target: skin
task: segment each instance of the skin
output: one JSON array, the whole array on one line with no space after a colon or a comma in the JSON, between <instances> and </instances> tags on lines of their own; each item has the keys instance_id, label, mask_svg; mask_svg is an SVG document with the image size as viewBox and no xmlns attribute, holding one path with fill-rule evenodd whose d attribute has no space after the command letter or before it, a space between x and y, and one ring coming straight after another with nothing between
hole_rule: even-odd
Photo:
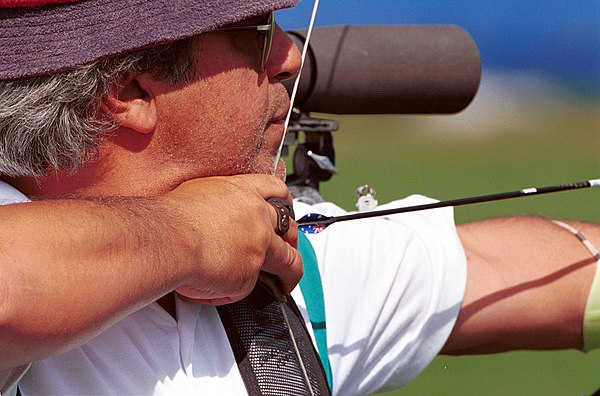
<instances>
[{"instance_id":1,"label":"skin","mask_svg":"<svg viewBox=\"0 0 600 396\"><path fill-rule=\"evenodd\" d=\"M277 276L283 292L290 293L303 274L301 259L296 249L297 231L295 226L281 238L275 234L276 212L265 200L272 197L291 198L281 178L285 171L278 166L279 178L260 174L273 174L274 157L283 134L289 99L281 81L297 72L300 62L298 51L285 34L277 27L270 59L264 73L257 70L259 56L255 33L210 33L199 36L198 75L191 83L174 87L145 73L130 76L123 87L113 86L103 108L120 124L113 137L103 143L97 160L87 163L74 175L59 170L41 178L18 178L7 181L34 199L54 199L32 204L28 232L38 237L4 242L0 247L11 253L15 246L24 246L18 258L24 265L15 266L7 260L0 264L0 277L12 280L1 284L0 295L0 370L57 353L81 344L126 315L155 300L174 316L174 290L189 301L216 305L238 300L249 294L262 271ZM48 224L60 224L65 233L47 240L47 231L37 226L34 214L47 213ZM65 197L112 197L102 204L89 203L107 210L84 206L75 211L76 202L56 200ZM78 250L90 237L82 223L99 215L103 223L93 230L94 245L88 250ZM18 227L17 213L11 224L3 214L3 223L7 228ZM116 243L116 237L131 234L135 234ZM65 239L75 248L65 250ZM53 262L52 266L40 267L39 263ZM38 252L41 245L48 247L43 254ZM56 250L63 257L70 260L56 259ZM21 210L17 204L11 210ZM123 250L132 254L123 256Z\"/></svg>"},{"instance_id":2,"label":"skin","mask_svg":"<svg viewBox=\"0 0 600 396\"><path fill-rule=\"evenodd\" d=\"M582 325L586 301L596 268L596 261L575 236L547 220L527 217L500 218L459 226L458 231L467 255L468 265L467 287L457 323L442 352L453 355L491 353L524 349L542 350L555 349L583 348ZM596 246L600 246L600 227L589 223L569 222L579 230Z\"/></svg>"}]
</instances>

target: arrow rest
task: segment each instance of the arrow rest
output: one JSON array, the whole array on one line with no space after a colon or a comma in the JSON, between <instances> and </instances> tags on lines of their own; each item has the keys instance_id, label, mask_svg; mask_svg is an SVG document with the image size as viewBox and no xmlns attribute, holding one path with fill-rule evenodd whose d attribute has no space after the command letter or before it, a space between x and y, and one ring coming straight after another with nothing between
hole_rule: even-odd
<instances>
[{"instance_id":1,"label":"arrow rest","mask_svg":"<svg viewBox=\"0 0 600 396\"><path fill-rule=\"evenodd\" d=\"M332 133L340 128L337 121L315 118L296 109L289 123L288 132L283 145L282 155L289 156L290 146L295 146L292 164L293 173L287 175L287 183L293 197L310 204L324 201L319 192L319 182L328 181L338 171L335 165L335 154Z\"/></svg>"}]
</instances>

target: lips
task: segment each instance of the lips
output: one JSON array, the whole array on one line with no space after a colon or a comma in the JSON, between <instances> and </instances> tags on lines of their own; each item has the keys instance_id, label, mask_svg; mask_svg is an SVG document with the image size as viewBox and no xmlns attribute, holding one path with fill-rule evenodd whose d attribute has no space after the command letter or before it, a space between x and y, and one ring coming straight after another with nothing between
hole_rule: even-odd
<instances>
[{"instance_id":1,"label":"lips","mask_svg":"<svg viewBox=\"0 0 600 396\"><path fill-rule=\"evenodd\" d=\"M284 86L281 83L280 85L282 89L277 91L277 94L272 96L274 101L272 103L274 111L273 110L273 115L270 119L270 123L275 124L284 122L287 117L289 109L291 104L290 99Z\"/></svg>"},{"instance_id":2,"label":"lips","mask_svg":"<svg viewBox=\"0 0 600 396\"><path fill-rule=\"evenodd\" d=\"M272 118L271 116L270 123L273 124L279 124L284 123L288 113L289 107L290 106L286 106L286 107L281 110L283 111L277 111L277 112Z\"/></svg>"}]
</instances>

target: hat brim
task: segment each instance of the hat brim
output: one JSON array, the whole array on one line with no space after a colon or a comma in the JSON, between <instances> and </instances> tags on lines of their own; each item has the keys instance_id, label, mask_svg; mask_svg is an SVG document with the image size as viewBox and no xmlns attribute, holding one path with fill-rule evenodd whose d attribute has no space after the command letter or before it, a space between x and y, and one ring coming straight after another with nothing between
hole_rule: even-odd
<instances>
[{"instance_id":1,"label":"hat brim","mask_svg":"<svg viewBox=\"0 0 600 396\"><path fill-rule=\"evenodd\" d=\"M192 36L228 24L283 8L294 6L300 0L87 0L78 2L34 8L0 8L0 80L14 79L58 72L130 51Z\"/></svg>"}]
</instances>

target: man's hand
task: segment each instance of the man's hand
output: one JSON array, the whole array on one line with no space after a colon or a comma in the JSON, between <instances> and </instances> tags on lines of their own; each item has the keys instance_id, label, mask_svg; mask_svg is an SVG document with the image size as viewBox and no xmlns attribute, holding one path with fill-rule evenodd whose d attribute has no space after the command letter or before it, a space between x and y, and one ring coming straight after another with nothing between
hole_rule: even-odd
<instances>
[{"instance_id":1,"label":"man's hand","mask_svg":"<svg viewBox=\"0 0 600 396\"><path fill-rule=\"evenodd\" d=\"M188 258L189 275L186 282L175 290L185 299L198 303L217 305L233 302L243 298L252 291L261 271L278 276L283 293L290 293L303 275L302 261L297 250L297 228L293 218L289 230L281 237L276 234L278 218L275 208L265 200L272 198L281 198L291 202L291 197L285 184L275 177L264 175L241 175L237 176L207 178L186 182L165 197L169 205L175 203L182 218L182 227L177 232L177 237L187 239L189 251L181 256Z\"/></svg>"}]
</instances>

